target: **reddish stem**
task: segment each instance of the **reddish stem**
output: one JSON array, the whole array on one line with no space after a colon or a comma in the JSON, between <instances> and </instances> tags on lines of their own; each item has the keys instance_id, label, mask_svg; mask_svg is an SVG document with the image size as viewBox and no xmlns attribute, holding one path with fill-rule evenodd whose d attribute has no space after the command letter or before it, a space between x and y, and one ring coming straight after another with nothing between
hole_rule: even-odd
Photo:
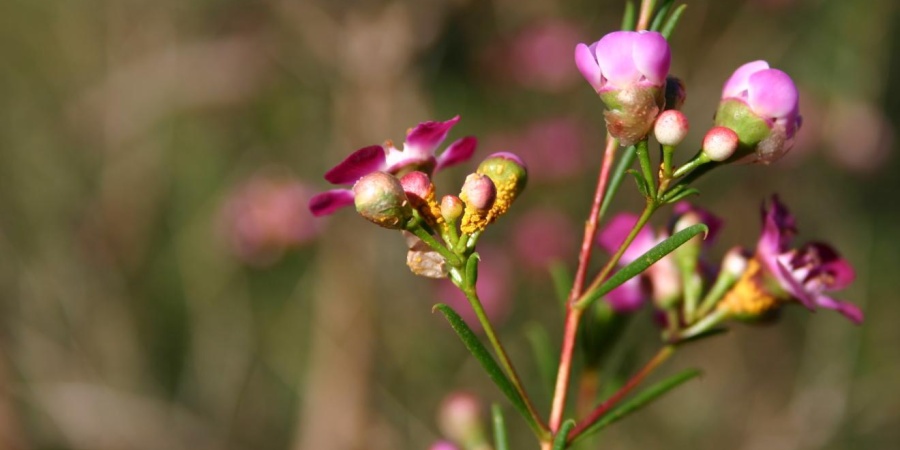
<instances>
[{"instance_id":1,"label":"reddish stem","mask_svg":"<svg viewBox=\"0 0 900 450\"><path fill-rule=\"evenodd\" d=\"M637 31L646 30L649 25L651 16L656 3L655 0L642 0L641 5L639 13L639 17L636 28Z\"/></svg>"},{"instance_id":2,"label":"reddish stem","mask_svg":"<svg viewBox=\"0 0 900 450\"><path fill-rule=\"evenodd\" d=\"M579 263L568 299L562 347L549 424L551 431L555 433L561 425L571 371L571 367L581 310L573 307L573 303L581 296L600 218L600 208L604 198L610 170L618 144L617 140L607 134L607 143L589 218L585 226L584 236L579 257Z\"/></svg>"},{"instance_id":3,"label":"reddish stem","mask_svg":"<svg viewBox=\"0 0 900 450\"><path fill-rule=\"evenodd\" d=\"M671 346L665 346L659 350L655 356L638 372L631 377L621 388L608 399L597 406L588 416L583 419L571 430L567 439L570 442L577 437L600 419L607 413L620 401L635 388L651 373L661 364L673 354L675 347Z\"/></svg>"}]
</instances>

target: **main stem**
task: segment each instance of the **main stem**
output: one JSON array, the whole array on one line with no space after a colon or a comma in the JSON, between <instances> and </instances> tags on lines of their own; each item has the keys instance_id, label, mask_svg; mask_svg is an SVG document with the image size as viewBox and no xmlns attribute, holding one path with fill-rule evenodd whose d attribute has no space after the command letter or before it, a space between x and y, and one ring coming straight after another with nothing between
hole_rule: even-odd
<instances>
[{"instance_id":1,"label":"main stem","mask_svg":"<svg viewBox=\"0 0 900 450\"><path fill-rule=\"evenodd\" d=\"M566 399L571 371L571 367L581 310L574 308L573 304L581 295L583 288L598 226L600 219L600 210L605 194L609 178L609 174L618 144L618 140L607 135L606 146L590 215L585 226L584 235L580 253L578 266L566 306L566 315L563 340L549 422L550 430L555 433L561 425Z\"/></svg>"},{"instance_id":2,"label":"main stem","mask_svg":"<svg viewBox=\"0 0 900 450\"><path fill-rule=\"evenodd\" d=\"M600 419L628 394L633 390L651 373L674 353L675 347L670 345L661 348L651 360L638 372L634 375L615 393L608 399L601 403L586 417L576 424L576 426L570 432L567 440L570 442L576 438Z\"/></svg>"},{"instance_id":3,"label":"main stem","mask_svg":"<svg viewBox=\"0 0 900 450\"><path fill-rule=\"evenodd\" d=\"M475 286L470 284L470 280L466 279L466 284L464 289L462 289L475 313L496 353L516 390L524 400L526 406L530 414L539 427L544 428L543 422L534 407L530 398L525 390L519 377L509 357L497 336L484 310L480 300L477 295Z\"/></svg>"}]
</instances>

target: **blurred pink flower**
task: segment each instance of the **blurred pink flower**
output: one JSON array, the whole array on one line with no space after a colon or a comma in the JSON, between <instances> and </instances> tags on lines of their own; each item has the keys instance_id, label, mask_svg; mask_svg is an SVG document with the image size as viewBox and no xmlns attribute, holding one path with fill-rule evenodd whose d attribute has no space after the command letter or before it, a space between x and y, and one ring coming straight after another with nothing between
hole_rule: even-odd
<instances>
[{"instance_id":1,"label":"blurred pink flower","mask_svg":"<svg viewBox=\"0 0 900 450\"><path fill-rule=\"evenodd\" d=\"M825 146L829 158L843 168L856 172L870 172L883 168L893 146L895 132L890 121L883 111L872 103L858 100L839 99L829 108L826 124L823 128L825 137L830 145Z\"/></svg>"},{"instance_id":2,"label":"blurred pink flower","mask_svg":"<svg viewBox=\"0 0 900 450\"><path fill-rule=\"evenodd\" d=\"M515 253L519 261L528 268L539 271L545 271L553 261L569 261L574 259L575 242L572 238L578 231L568 216L556 209L541 208L531 210L519 219L512 232L512 237Z\"/></svg>"},{"instance_id":3,"label":"blurred pink flower","mask_svg":"<svg viewBox=\"0 0 900 450\"><path fill-rule=\"evenodd\" d=\"M485 145L488 150L495 151L499 149L515 149L529 168L529 176L533 181L542 182L565 181L588 167L586 163L587 132L584 126L577 120L565 117L557 117L531 123L517 134L509 133L498 134L488 138Z\"/></svg>"},{"instance_id":4,"label":"blurred pink flower","mask_svg":"<svg viewBox=\"0 0 900 450\"><path fill-rule=\"evenodd\" d=\"M558 92L571 86L578 80L578 73L569 56L572 48L578 43L581 32L575 23L557 19L553 19L531 25L523 29L511 40L506 49L505 67L513 80L524 87L551 92Z\"/></svg>"},{"instance_id":5,"label":"blurred pink flower","mask_svg":"<svg viewBox=\"0 0 900 450\"><path fill-rule=\"evenodd\" d=\"M267 265L277 260L285 250L298 247L311 241L318 235L320 228L316 220L306 206L313 193L307 185L288 175L258 174L239 186L227 199L223 213L224 227L233 250L240 259L254 265Z\"/></svg>"},{"instance_id":6,"label":"blurred pink flower","mask_svg":"<svg viewBox=\"0 0 900 450\"><path fill-rule=\"evenodd\" d=\"M495 326L506 318L509 311L512 291L512 268L509 260L501 250L493 247L479 245L479 252L481 259L477 283L477 292L488 317ZM436 281L436 294L439 301L452 307L466 322L475 331L481 331L482 327L464 294L448 279Z\"/></svg>"}]
</instances>

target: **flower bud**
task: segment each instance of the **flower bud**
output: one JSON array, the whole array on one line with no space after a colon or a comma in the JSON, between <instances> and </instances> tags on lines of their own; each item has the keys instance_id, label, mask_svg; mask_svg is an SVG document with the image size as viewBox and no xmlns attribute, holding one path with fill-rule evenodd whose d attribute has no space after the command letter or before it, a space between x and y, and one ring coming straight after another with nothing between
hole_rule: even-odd
<instances>
[{"instance_id":1,"label":"flower bud","mask_svg":"<svg viewBox=\"0 0 900 450\"><path fill-rule=\"evenodd\" d=\"M666 78L665 93L665 110L680 110L686 99L686 87L681 79L670 75Z\"/></svg>"},{"instance_id":2,"label":"flower bud","mask_svg":"<svg viewBox=\"0 0 900 450\"><path fill-rule=\"evenodd\" d=\"M722 263L721 271L731 277L735 279L739 278L747 269L748 265L748 259L745 250L740 247L734 247L726 253Z\"/></svg>"},{"instance_id":3,"label":"flower bud","mask_svg":"<svg viewBox=\"0 0 900 450\"><path fill-rule=\"evenodd\" d=\"M412 209L400 181L393 176L385 172L372 172L359 179L353 187L355 207L361 216L380 226L392 229L401 229L412 215Z\"/></svg>"},{"instance_id":4,"label":"flower bud","mask_svg":"<svg viewBox=\"0 0 900 450\"><path fill-rule=\"evenodd\" d=\"M429 225L434 226L442 221L442 217L440 211L440 207L437 203L435 197L435 188L431 180L427 174L419 171L412 171L400 178L400 182L413 208L417 210Z\"/></svg>"},{"instance_id":5,"label":"flower bud","mask_svg":"<svg viewBox=\"0 0 900 450\"><path fill-rule=\"evenodd\" d=\"M486 211L493 205L497 192L493 182L488 176L476 173L468 174L460 194L460 198L465 202L466 206L481 211Z\"/></svg>"},{"instance_id":6,"label":"flower bud","mask_svg":"<svg viewBox=\"0 0 900 450\"><path fill-rule=\"evenodd\" d=\"M715 117L716 125L730 128L736 132L740 141L737 158L768 164L780 158L791 148L795 134L801 123L799 112L799 93L790 76L779 70L770 68L766 61L755 61L746 64L737 69L724 86L721 102Z\"/></svg>"},{"instance_id":7,"label":"flower bud","mask_svg":"<svg viewBox=\"0 0 900 450\"><path fill-rule=\"evenodd\" d=\"M666 77L669 69L671 56L668 44L660 33L644 31L617 31L608 34L592 45L578 44L575 54L576 64L582 74L600 96L608 110L605 114L608 131L624 145L631 145L646 136L652 128L654 120L665 104Z\"/></svg>"},{"instance_id":8,"label":"flower bud","mask_svg":"<svg viewBox=\"0 0 900 450\"><path fill-rule=\"evenodd\" d=\"M443 400L438 413L438 427L444 436L461 444L465 448L480 448L486 443L482 420L482 405L479 399L471 393L459 391L450 394Z\"/></svg>"},{"instance_id":9,"label":"flower bud","mask_svg":"<svg viewBox=\"0 0 900 450\"><path fill-rule=\"evenodd\" d=\"M702 145L702 151L710 160L719 162L727 160L733 155L740 145L739 138L736 132L729 128L717 126L710 129L704 137Z\"/></svg>"},{"instance_id":10,"label":"flower bud","mask_svg":"<svg viewBox=\"0 0 900 450\"><path fill-rule=\"evenodd\" d=\"M689 128L688 121L684 114L677 110L667 110L660 114L656 121L654 128L654 133L656 138L659 143L665 146L676 146L680 144L687 135Z\"/></svg>"},{"instance_id":11,"label":"flower bud","mask_svg":"<svg viewBox=\"0 0 900 450\"><path fill-rule=\"evenodd\" d=\"M499 152L491 155L478 166L476 173L488 176L493 182L497 191L497 197L491 211L496 215L505 213L511 204L524 189L527 183L527 170L522 160L513 153L505 152Z\"/></svg>"},{"instance_id":12,"label":"flower bud","mask_svg":"<svg viewBox=\"0 0 900 450\"><path fill-rule=\"evenodd\" d=\"M459 219L459 218L463 213L464 205L461 199L454 195L446 195L442 198L440 206L443 219L448 223L452 223Z\"/></svg>"}]
</instances>

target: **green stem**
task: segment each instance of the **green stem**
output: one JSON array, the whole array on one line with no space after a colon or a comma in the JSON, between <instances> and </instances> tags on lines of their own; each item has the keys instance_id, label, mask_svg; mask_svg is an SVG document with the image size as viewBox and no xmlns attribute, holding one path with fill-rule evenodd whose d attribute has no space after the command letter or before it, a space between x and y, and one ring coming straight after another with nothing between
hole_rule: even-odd
<instances>
[{"instance_id":1,"label":"green stem","mask_svg":"<svg viewBox=\"0 0 900 450\"><path fill-rule=\"evenodd\" d=\"M679 334L679 339L684 340L701 334L712 329L723 321L728 318L728 312L724 310L720 309L714 311L689 328Z\"/></svg>"},{"instance_id":2,"label":"green stem","mask_svg":"<svg viewBox=\"0 0 900 450\"><path fill-rule=\"evenodd\" d=\"M673 174L673 178L679 178L687 174L696 168L711 162L711 160L701 150L695 157L683 165L677 168Z\"/></svg>"},{"instance_id":3,"label":"green stem","mask_svg":"<svg viewBox=\"0 0 900 450\"><path fill-rule=\"evenodd\" d=\"M648 147L648 140L646 139L636 144L636 153L639 160L643 177L647 185L649 192L649 198L655 200L657 191L656 178L653 173L652 165L649 154Z\"/></svg>"},{"instance_id":4,"label":"green stem","mask_svg":"<svg viewBox=\"0 0 900 450\"><path fill-rule=\"evenodd\" d=\"M460 266L463 262L460 256L451 251L442 244L437 241L431 234L422 227L420 222L413 220L411 224L406 227L406 229L416 235L421 240L434 250L438 252L447 262L450 266Z\"/></svg>"},{"instance_id":5,"label":"green stem","mask_svg":"<svg viewBox=\"0 0 900 450\"><path fill-rule=\"evenodd\" d=\"M469 281L468 276L461 288L469 302L491 344L510 380L517 391L524 400L529 413L534 421L540 426L542 432L549 436L549 432L546 426L537 413L534 407L531 399L525 390L521 381L509 357L497 336L495 331L483 308L482 304L477 294L475 285Z\"/></svg>"},{"instance_id":6,"label":"green stem","mask_svg":"<svg viewBox=\"0 0 900 450\"><path fill-rule=\"evenodd\" d=\"M732 286L737 282L738 278L724 270L723 269L711 288L701 302L697 312L698 317L704 317L717 305L719 301Z\"/></svg>"},{"instance_id":7,"label":"green stem","mask_svg":"<svg viewBox=\"0 0 900 450\"><path fill-rule=\"evenodd\" d=\"M646 207L624 242L620 246L615 253L594 279L584 293L574 305L575 309L584 310L593 300L591 293L597 290L613 269L618 263L624 253L635 238L643 226L647 223L657 207L656 203L652 201L648 201Z\"/></svg>"}]
</instances>

